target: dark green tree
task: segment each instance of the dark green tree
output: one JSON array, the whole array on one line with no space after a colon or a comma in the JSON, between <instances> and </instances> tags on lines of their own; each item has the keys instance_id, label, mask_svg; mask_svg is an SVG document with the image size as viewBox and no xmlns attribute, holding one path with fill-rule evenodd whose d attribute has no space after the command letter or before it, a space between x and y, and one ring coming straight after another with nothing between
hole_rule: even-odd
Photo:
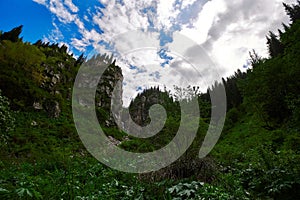
<instances>
[{"instance_id":1,"label":"dark green tree","mask_svg":"<svg viewBox=\"0 0 300 200\"><path fill-rule=\"evenodd\" d=\"M285 27L285 32L282 32L280 38L271 32L268 38L268 45L271 58L267 59L257 59L255 55L251 57L253 68L248 71L246 80L242 81L241 82L240 86L243 92L245 103L249 107L253 108L255 113L258 113L266 124L266 127L271 127L276 124L281 124L285 121L292 118L297 115L295 111L295 105L298 105L299 100L300 82L299 84L300 70L300 61L299 57L300 53L300 45L299 41L300 35L300 25L299 21L296 21L291 24L289 28ZM289 5L288 8L292 8Z\"/></svg>"},{"instance_id":2,"label":"dark green tree","mask_svg":"<svg viewBox=\"0 0 300 200\"><path fill-rule=\"evenodd\" d=\"M4 32L4 33L0 35L0 39L1 41L4 40L10 40L12 42L16 42L21 41L23 40L19 38L20 35L22 31L23 25L19 25L21 26L14 28L10 31L8 32Z\"/></svg>"},{"instance_id":3,"label":"dark green tree","mask_svg":"<svg viewBox=\"0 0 300 200\"><path fill-rule=\"evenodd\" d=\"M295 21L300 19L300 1L298 0L297 0L297 4L287 5L289 4L283 3L284 9L285 7L286 12L289 16L291 21L293 22L297 22Z\"/></svg>"},{"instance_id":4,"label":"dark green tree","mask_svg":"<svg viewBox=\"0 0 300 200\"><path fill-rule=\"evenodd\" d=\"M275 57L283 53L284 51L284 46L278 38L274 33L270 31L269 34L269 36L267 36L267 41L269 52L269 54L271 57Z\"/></svg>"}]
</instances>

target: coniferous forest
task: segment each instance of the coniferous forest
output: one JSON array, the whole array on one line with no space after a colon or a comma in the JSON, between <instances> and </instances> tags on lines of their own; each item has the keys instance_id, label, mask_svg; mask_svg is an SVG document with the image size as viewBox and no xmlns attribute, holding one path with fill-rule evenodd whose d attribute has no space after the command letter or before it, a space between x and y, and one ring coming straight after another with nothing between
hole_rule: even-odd
<instances>
[{"instance_id":1,"label":"coniferous forest","mask_svg":"<svg viewBox=\"0 0 300 200\"><path fill-rule=\"evenodd\" d=\"M146 139L135 138L118 129L111 117L107 90L100 88L114 87L114 80L106 79L100 81L96 96L97 117L105 133L115 145L132 152L147 152L159 149L167 144L173 138L179 127L181 116L179 103L193 99L198 101L201 112L199 127L196 138L188 150L176 161L169 166L158 171L144 174L134 174L121 172L110 168L101 163L91 156L82 143L75 128L72 113L72 90L76 75L81 65L87 61L84 54L77 58L68 52L68 47L47 43L40 40L32 44L20 38L23 26L19 26L7 32L0 32L0 140L1 149L0 199L140 199L263 199L294 200L300 198L300 0L294 5L283 4L291 23L283 25L277 33L271 32L266 36L266 42L269 52L269 58L260 57L254 50L248 54L252 66L245 72L238 70L231 76L218 80L204 93L199 92L197 87L180 88L175 86L176 94L172 95L167 91L157 87L148 89L139 94L130 104L128 110L134 122L142 126L149 124L149 109L152 104L159 103L166 109L167 117L164 127L157 135ZM227 111L224 128L217 144L207 157L202 159L198 158L199 149L209 126L211 111L210 93L218 90L221 85L225 87L227 98ZM107 78L122 79L122 72L113 59L105 55L98 55L91 59L107 60L110 64L109 70L105 72Z\"/></svg>"}]
</instances>

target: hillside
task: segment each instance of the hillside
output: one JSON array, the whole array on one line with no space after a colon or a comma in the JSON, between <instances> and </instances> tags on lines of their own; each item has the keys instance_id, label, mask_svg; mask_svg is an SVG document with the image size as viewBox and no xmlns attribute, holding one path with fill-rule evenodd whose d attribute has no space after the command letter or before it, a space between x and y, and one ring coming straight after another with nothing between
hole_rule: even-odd
<instances>
[{"instance_id":1,"label":"hillside","mask_svg":"<svg viewBox=\"0 0 300 200\"><path fill-rule=\"evenodd\" d=\"M297 5L283 4L291 21L289 25L283 24L283 30L279 30L277 35L271 31L267 37L269 58L262 58L254 51L250 53L251 68L244 72L238 71L232 76L219 80L204 93L200 93L195 87L182 88L176 87L178 94L183 91L189 94L189 100L181 96L173 96L164 89L156 87L145 90L132 100L129 108L118 108L118 114L114 117L110 109L112 95L117 95L118 104L122 104L122 85L116 94L112 91L123 78L122 71L116 64L114 59L105 55L93 56L92 62L108 63L108 67L97 86L96 99L96 111L99 123L114 145L131 152L151 152L168 144L178 130L182 114L178 104L196 100L201 110L201 118L194 123L200 124L195 140L185 154L169 166L158 171L145 174L130 174L111 169L97 161L84 147L76 131L72 114L72 94L75 78L80 66L87 62L83 54L76 58L69 53L67 47L38 41L33 44L23 41L20 37L22 25L8 32L0 32L0 138L1 152L0 199L225 199L297 199L300 195L300 37L300 0ZM209 125L211 113L210 93L216 92L223 83L226 90L227 98L227 113L224 128L220 139L211 153L204 160L197 157ZM163 128L157 135L144 139L131 136L117 126L120 117L129 120L130 115L134 123L144 126L150 123L149 108L158 103L164 106L168 117ZM88 84L90 77L83 77ZM130 131L130 126L123 129ZM84 104L79 98L78 103Z\"/></svg>"}]
</instances>

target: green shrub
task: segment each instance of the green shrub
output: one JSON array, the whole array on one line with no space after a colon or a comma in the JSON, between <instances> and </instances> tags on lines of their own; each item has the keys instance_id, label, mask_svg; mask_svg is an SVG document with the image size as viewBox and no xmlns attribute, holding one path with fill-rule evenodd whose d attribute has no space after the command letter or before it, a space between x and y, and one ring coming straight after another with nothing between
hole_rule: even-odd
<instances>
[{"instance_id":1,"label":"green shrub","mask_svg":"<svg viewBox=\"0 0 300 200\"><path fill-rule=\"evenodd\" d=\"M9 103L10 105L8 98L7 98L4 96L2 96L2 93L0 89L0 132L3 133L7 132L13 129L14 128L14 124L15 120L13 111L10 110Z\"/></svg>"},{"instance_id":2,"label":"green shrub","mask_svg":"<svg viewBox=\"0 0 300 200\"><path fill-rule=\"evenodd\" d=\"M226 123L225 124L227 129L230 128L232 128L235 123L238 122L240 115L239 117L239 112L237 108L233 108L227 112L226 117L226 121L225 121Z\"/></svg>"},{"instance_id":3,"label":"green shrub","mask_svg":"<svg viewBox=\"0 0 300 200\"><path fill-rule=\"evenodd\" d=\"M209 200L213 199L214 200L218 200L239 199L248 199L244 194L237 196L236 197L237 192L233 193L230 193L222 187L216 186L202 182L197 181L193 181L191 182L180 182L177 184L171 187L167 188L167 189L166 193L170 195L171 199L176 200L194 199Z\"/></svg>"},{"instance_id":4,"label":"green shrub","mask_svg":"<svg viewBox=\"0 0 300 200\"><path fill-rule=\"evenodd\" d=\"M15 126L15 121L14 112L10 109L9 104L9 100L4 95L3 97L0 89L0 134L1 132L0 139L0 146L1 148L7 144L7 141L9 136L9 132L13 130Z\"/></svg>"},{"instance_id":5,"label":"green shrub","mask_svg":"<svg viewBox=\"0 0 300 200\"><path fill-rule=\"evenodd\" d=\"M277 199L277 198L281 197L285 199L291 199L295 198L299 196L300 176L300 166L299 162L300 157L291 150L276 151L274 152L270 146L260 146L244 155L247 162L240 164L241 169L236 171L239 175L243 184L244 188L250 191L254 197L273 198Z\"/></svg>"}]
</instances>

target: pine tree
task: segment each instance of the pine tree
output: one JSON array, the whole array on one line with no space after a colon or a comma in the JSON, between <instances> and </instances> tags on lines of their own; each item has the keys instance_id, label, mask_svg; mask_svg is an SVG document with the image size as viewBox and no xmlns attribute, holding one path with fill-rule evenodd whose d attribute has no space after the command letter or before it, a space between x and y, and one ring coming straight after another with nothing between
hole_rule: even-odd
<instances>
[{"instance_id":1,"label":"pine tree","mask_svg":"<svg viewBox=\"0 0 300 200\"><path fill-rule=\"evenodd\" d=\"M23 25L19 25L21 26L14 28L10 31L9 32L5 32L1 35L0 36L0 41L5 40L9 40L13 42L17 42L21 40L21 41L23 40L19 38L20 35L22 31Z\"/></svg>"},{"instance_id":2,"label":"pine tree","mask_svg":"<svg viewBox=\"0 0 300 200\"><path fill-rule=\"evenodd\" d=\"M300 1L298 0L297 3L299 5L293 5L295 4L289 5L285 3L283 3L283 5L292 22L297 22L295 21L300 19Z\"/></svg>"},{"instance_id":3,"label":"pine tree","mask_svg":"<svg viewBox=\"0 0 300 200\"><path fill-rule=\"evenodd\" d=\"M262 58L258 55L254 49L253 48L252 52L249 52L250 59L250 63L253 68L257 66L262 60Z\"/></svg>"},{"instance_id":4,"label":"pine tree","mask_svg":"<svg viewBox=\"0 0 300 200\"><path fill-rule=\"evenodd\" d=\"M282 27L283 26L285 32L288 31L290 27L284 23L282 23Z\"/></svg>"},{"instance_id":5,"label":"pine tree","mask_svg":"<svg viewBox=\"0 0 300 200\"><path fill-rule=\"evenodd\" d=\"M271 57L275 57L284 52L284 47L283 45L274 33L270 31L269 34L269 36L267 36L267 42L269 50L269 54Z\"/></svg>"},{"instance_id":6,"label":"pine tree","mask_svg":"<svg viewBox=\"0 0 300 200\"><path fill-rule=\"evenodd\" d=\"M76 61L76 65L80 65L86 61L86 57L85 59L83 52L77 59Z\"/></svg>"}]
</instances>

